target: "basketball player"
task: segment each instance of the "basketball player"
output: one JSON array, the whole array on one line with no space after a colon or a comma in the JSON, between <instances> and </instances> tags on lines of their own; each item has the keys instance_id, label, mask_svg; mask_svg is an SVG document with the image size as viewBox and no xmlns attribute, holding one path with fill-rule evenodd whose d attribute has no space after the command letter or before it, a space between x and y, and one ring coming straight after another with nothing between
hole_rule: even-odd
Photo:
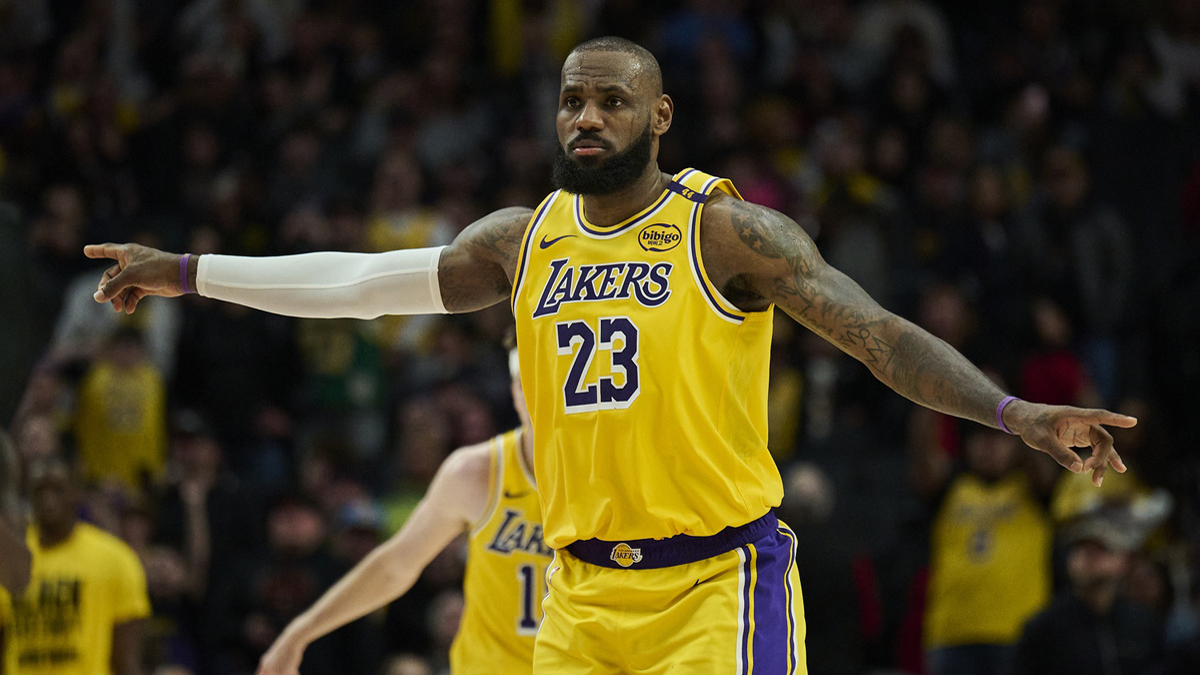
<instances>
[{"instance_id":1,"label":"basketball player","mask_svg":"<svg viewBox=\"0 0 1200 675\"><path fill-rule=\"evenodd\" d=\"M469 225L448 247L373 254L324 253L274 258L175 255L134 245L89 245L86 255L117 260L103 276L95 298L129 313L145 295L200 294L282 314L321 317L473 311L507 299L512 304L536 447L534 452L547 544L556 550L534 661L535 673L804 673L804 624L794 560L795 536L772 514L782 495L781 480L767 449L767 381L772 312L775 306L865 364L878 379L917 404L1012 432L1074 472L1091 471L1097 484L1109 466L1125 469L1103 424L1128 427L1137 420L1105 411L1038 404L1012 399L949 345L877 304L857 284L824 262L808 235L788 216L742 200L730 181L690 169L671 175L657 168L658 139L670 129L675 104L663 92L659 65L647 50L620 38L601 38L576 46L563 66L557 116L556 190L535 209L506 208ZM1072 447L1091 448L1085 460Z\"/></svg>"},{"instance_id":2,"label":"basketball player","mask_svg":"<svg viewBox=\"0 0 1200 675\"><path fill-rule=\"evenodd\" d=\"M532 429L521 386L516 350L510 353L513 402L523 425L480 445L458 449L443 463L424 498L400 531L372 552L303 614L293 620L262 658L258 675L297 675L305 646L348 622L375 611L407 592L425 566L461 533L469 532L469 546L464 584L465 608L458 633L451 647L451 672L455 675L507 675L531 673L535 633L540 622L545 573L554 552L543 543L540 509L532 472Z\"/></svg>"}]
</instances>

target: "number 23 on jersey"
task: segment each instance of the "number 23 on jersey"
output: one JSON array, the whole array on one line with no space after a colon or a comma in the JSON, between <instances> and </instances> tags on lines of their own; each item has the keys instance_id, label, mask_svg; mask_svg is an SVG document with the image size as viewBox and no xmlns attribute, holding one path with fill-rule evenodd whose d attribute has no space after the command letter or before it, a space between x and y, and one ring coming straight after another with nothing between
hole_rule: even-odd
<instances>
[{"instance_id":1,"label":"number 23 on jersey","mask_svg":"<svg viewBox=\"0 0 1200 675\"><path fill-rule=\"evenodd\" d=\"M600 318L594 327L590 322L582 320L561 321L555 324L558 352L560 356L574 356L563 389L565 413L570 414L603 410L628 408L638 396L640 389L638 366L639 335L637 327L630 318L622 316ZM594 381L588 381L588 374L598 353L607 355L610 367L610 375L601 375Z\"/></svg>"}]
</instances>

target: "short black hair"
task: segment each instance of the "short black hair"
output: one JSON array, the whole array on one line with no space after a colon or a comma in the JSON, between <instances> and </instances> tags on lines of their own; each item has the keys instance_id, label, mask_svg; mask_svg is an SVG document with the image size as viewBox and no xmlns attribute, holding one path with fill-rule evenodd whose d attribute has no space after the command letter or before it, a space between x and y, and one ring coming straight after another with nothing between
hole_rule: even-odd
<instances>
[{"instance_id":1,"label":"short black hair","mask_svg":"<svg viewBox=\"0 0 1200 675\"><path fill-rule=\"evenodd\" d=\"M572 49L571 54L586 52L619 52L634 56L638 63L650 78L650 84L655 95L661 95L663 87L661 68L656 58L650 51L638 44L627 39L615 36L602 36L585 41Z\"/></svg>"}]
</instances>

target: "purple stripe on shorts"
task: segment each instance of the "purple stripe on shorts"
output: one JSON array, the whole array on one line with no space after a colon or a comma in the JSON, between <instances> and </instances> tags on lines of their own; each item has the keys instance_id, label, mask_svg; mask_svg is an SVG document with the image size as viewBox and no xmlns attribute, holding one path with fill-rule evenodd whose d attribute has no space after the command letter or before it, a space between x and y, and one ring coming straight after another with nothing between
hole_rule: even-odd
<instances>
[{"instance_id":1,"label":"purple stripe on shorts","mask_svg":"<svg viewBox=\"0 0 1200 675\"><path fill-rule=\"evenodd\" d=\"M742 575L741 600L742 614L739 618L741 624L742 640L739 646L741 653L741 666L739 675L749 675L749 643L751 635L750 626L750 589L753 569L752 565L752 554L749 547L744 547L742 551L744 559L742 567Z\"/></svg>"},{"instance_id":2,"label":"purple stripe on shorts","mask_svg":"<svg viewBox=\"0 0 1200 675\"><path fill-rule=\"evenodd\" d=\"M754 590L754 600L755 628L753 637L754 675L788 675L792 672L794 647L795 623L791 607L792 591L789 576L794 561L792 539L777 529L767 536L755 543L757 554L757 580Z\"/></svg>"},{"instance_id":3,"label":"purple stripe on shorts","mask_svg":"<svg viewBox=\"0 0 1200 675\"><path fill-rule=\"evenodd\" d=\"M788 538L791 549L789 563L785 579L785 583L787 591L788 639L789 669L789 675L796 673L799 668L798 660L799 656L796 642L797 620L794 609L795 603L795 592L791 578L791 573L796 561L798 543L795 533L781 524L779 532Z\"/></svg>"}]
</instances>

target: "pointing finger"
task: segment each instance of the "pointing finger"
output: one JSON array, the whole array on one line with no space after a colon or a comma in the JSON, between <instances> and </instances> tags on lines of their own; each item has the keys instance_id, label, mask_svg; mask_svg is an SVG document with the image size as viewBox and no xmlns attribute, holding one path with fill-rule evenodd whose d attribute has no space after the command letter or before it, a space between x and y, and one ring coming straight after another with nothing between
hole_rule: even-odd
<instances>
[{"instance_id":1,"label":"pointing finger","mask_svg":"<svg viewBox=\"0 0 1200 675\"><path fill-rule=\"evenodd\" d=\"M1137 424L1138 420L1133 417L1098 409L1085 410L1082 416L1086 418L1089 423L1100 424L1122 428L1132 428Z\"/></svg>"},{"instance_id":2,"label":"pointing finger","mask_svg":"<svg viewBox=\"0 0 1200 675\"><path fill-rule=\"evenodd\" d=\"M1093 485L1098 488L1102 486L1103 479L1107 469L1107 465L1100 465L1093 471L1092 480Z\"/></svg>"},{"instance_id":3,"label":"pointing finger","mask_svg":"<svg viewBox=\"0 0 1200 675\"><path fill-rule=\"evenodd\" d=\"M102 244L94 244L86 245L83 250L86 257L96 259L105 258L116 259L120 249L120 245L108 243Z\"/></svg>"}]
</instances>

